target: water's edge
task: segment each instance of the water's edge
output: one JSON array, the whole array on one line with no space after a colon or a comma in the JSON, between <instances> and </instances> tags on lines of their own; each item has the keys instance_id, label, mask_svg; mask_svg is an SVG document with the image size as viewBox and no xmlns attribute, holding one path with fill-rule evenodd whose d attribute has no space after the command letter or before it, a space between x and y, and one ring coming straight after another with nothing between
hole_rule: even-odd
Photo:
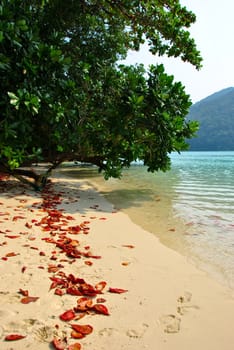
<instances>
[{"instance_id":1,"label":"water's edge","mask_svg":"<svg viewBox=\"0 0 234 350\"><path fill-rule=\"evenodd\" d=\"M124 170L121 180L116 179L104 180L102 175L98 174L96 167L70 167L71 176L86 178L95 183L99 190L106 198L130 217L132 221L158 237L162 243L184 255L202 269L206 271L216 279L234 289L234 176L234 152L183 152L179 155L175 153L171 155L172 169L166 173L158 172L153 174L147 172L146 167L136 161L129 169Z\"/></svg>"}]
</instances>

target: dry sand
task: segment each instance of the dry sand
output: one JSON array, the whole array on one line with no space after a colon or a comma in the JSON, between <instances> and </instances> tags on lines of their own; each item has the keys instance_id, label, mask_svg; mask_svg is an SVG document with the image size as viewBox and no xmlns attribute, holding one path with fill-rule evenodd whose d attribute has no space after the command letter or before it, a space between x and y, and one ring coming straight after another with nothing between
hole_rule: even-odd
<instances>
[{"instance_id":1,"label":"dry sand","mask_svg":"<svg viewBox=\"0 0 234 350\"><path fill-rule=\"evenodd\" d=\"M115 210L94 188L91 183L87 181L55 177L52 182L52 186L43 194L34 192L14 180L2 184L0 190L0 350L7 350L40 350L53 349L51 342L54 337L66 339L68 345L80 342L82 350L134 350L138 349L159 350L234 350L234 294L186 261L184 257L162 245L156 237L137 226L124 214ZM94 309L79 320L61 321L59 316L66 311L75 307L80 296L65 294L61 296L54 294L55 288L50 289L53 276L62 277L71 274L93 286L104 280L106 285L101 294L97 294L93 301L94 305L97 300L109 310L109 315L93 313ZM64 239L65 235L72 238L74 246L79 243L78 248L81 252L81 258L70 258L50 240ZM93 328L93 332L82 339L71 339L71 324L90 324ZM12 334L20 334L26 338L6 342L5 337ZM30 297L39 297L28 304L21 303L26 290ZM110 292L109 287L128 290L120 294ZM52 210L57 214L53 216L54 222L47 221ZM79 225L82 230L78 233L76 229ZM62 215L58 219L58 211Z\"/></svg>"}]
</instances>

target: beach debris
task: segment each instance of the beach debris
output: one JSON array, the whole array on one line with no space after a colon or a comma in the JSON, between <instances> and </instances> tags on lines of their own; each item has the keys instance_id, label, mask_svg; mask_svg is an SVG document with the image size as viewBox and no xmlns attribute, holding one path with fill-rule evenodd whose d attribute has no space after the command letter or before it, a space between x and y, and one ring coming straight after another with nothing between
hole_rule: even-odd
<instances>
[{"instance_id":1,"label":"beach debris","mask_svg":"<svg viewBox=\"0 0 234 350\"><path fill-rule=\"evenodd\" d=\"M71 309L69 309L59 316L62 321L69 321L73 320L76 316L75 312Z\"/></svg>"},{"instance_id":2,"label":"beach debris","mask_svg":"<svg viewBox=\"0 0 234 350\"><path fill-rule=\"evenodd\" d=\"M97 313L105 315L110 315L108 310L106 306L102 304L96 304L90 309L93 310Z\"/></svg>"},{"instance_id":3,"label":"beach debris","mask_svg":"<svg viewBox=\"0 0 234 350\"><path fill-rule=\"evenodd\" d=\"M135 246L131 244L125 244L121 246L124 247L132 249L136 247Z\"/></svg>"},{"instance_id":4,"label":"beach debris","mask_svg":"<svg viewBox=\"0 0 234 350\"><path fill-rule=\"evenodd\" d=\"M27 217L23 216L17 215L19 216L14 216L12 220L15 221L17 221L19 219L27 219L25 218Z\"/></svg>"},{"instance_id":5,"label":"beach debris","mask_svg":"<svg viewBox=\"0 0 234 350\"><path fill-rule=\"evenodd\" d=\"M11 239L15 239L20 237L20 235L5 235L5 237Z\"/></svg>"},{"instance_id":6,"label":"beach debris","mask_svg":"<svg viewBox=\"0 0 234 350\"><path fill-rule=\"evenodd\" d=\"M67 346L67 340L66 338L62 338L64 339L54 337L53 341L52 342L53 347L54 345L54 349L59 350L65 350Z\"/></svg>"},{"instance_id":7,"label":"beach debris","mask_svg":"<svg viewBox=\"0 0 234 350\"><path fill-rule=\"evenodd\" d=\"M71 336L73 338L77 339L81 339L85 337L87 335L92 333L93 331L93 327L90 325L85 325L71 324L72 329Z\"/></svg>"},{"instance_id":8,"label":"beach debris","mask_svg":"<svg viewBox=\"0 0 234 350\"><path fill-rule=\"evenodd\" d=\"M112 288L110 287L108 291L111 293L115 293L119 294L127 292L128 290L117 288Z\"/></svg>"},{"instance_id":9,"label":"beach debris","mask_svg":"<svg viewBox=\"0 0 234 350\"><path fill-rule=\"evenodd\" d=\"M33 302L35 302L40 298L38 297L34 297L26 296L26 297L21 299L21 303L26 304Z\"/></svg>"},{"instance_id":10,"label":"beach debris","mask_svg":"<svg viewBox=\"0 0 234 350\"><path fill-rule=\"evenodd\" d=\"M20 288L19 291L20 294L24 296L28 296L29 294L28 290L24 290Z\"/></svg>"},{"instance_id":11,"label":"beach debris","mask_svg":"<svg viewBox=\"0 0 234 350\"><path fill-rule=\"evenodd\" d=\"M6 336L5 336L4 340L7 341L11 341L20 340L26 337L27 336L25 336L18 334L10 334Z\"/></svg>"}]
</instances>

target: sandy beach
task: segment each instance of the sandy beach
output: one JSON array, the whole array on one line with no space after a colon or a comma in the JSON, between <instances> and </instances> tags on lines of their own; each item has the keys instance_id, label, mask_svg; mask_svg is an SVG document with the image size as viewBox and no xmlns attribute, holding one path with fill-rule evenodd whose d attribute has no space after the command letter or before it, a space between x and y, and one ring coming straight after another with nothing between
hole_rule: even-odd
<instances>
[{"instance_id":1,"label":"sandy beach","mask_svg":"<svg viewBox=\"0 0 234 350\"><path fill-rule=\"evenodd\" d=\"M219 284L187 261L184 257L161 244L155 236L136 225L123 213L117 210L99 194L90 181L64 177L56 174L43 192L35 192L13 179L0 183L0 350L20 350L27 349L38 350L55 349L78 350L134 350L138 349L159 350L221 350L234 350L234 292Z\"/></svg>"}]
</instances>

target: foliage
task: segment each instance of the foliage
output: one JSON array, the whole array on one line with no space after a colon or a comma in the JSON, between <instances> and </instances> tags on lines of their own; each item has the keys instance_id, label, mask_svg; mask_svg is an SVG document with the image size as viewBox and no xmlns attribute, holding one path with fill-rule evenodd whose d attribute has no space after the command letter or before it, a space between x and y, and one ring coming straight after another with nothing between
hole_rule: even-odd
<instances>
[{"instance_id":1,"label":"foliage","mask_svg":"<svg viewBox=\"0 0 234 350\"><path fill-rule=\"evenodd\" d=\"M211 95L190 107L189 117L190 119L199 121L200 127L196 138L189 140L190 148L193 151L234 151L234 88L226 88Z\"/></svg>"},{"instance_id":2,"label":"foliage","mask_svg":"<svg viewBox=\"0 0 234 350\"><path fill-rule=\"evenodd\" d=\"M0 6L0 84L2 95L0 106L0 166L7 171L12 171L20 166L37 161L49 161L55 165L65 160L74 160L90 162L105 170L105 176L120 176L122 166L129 166L132 160L139 159L144 160L150 171L169 168L168 152L179 151L186 147L184 140L191 137L196 129L195 123L186 123L185 118L191 103L189 97L185 94L183 86L165 73L163 66L152 66L147 73L142 66L128 67L116 64L126 56L128 49L138 49L145 40L149 43L150 50L155 54L173 56L189 62L199 69L201 65L201 56L187 30L195 20L195 15L180 5L179 1L131 1L85 0L79 1L69 0L65 2L58 0L2 0Z\"/></svg>"}]
</instances>

